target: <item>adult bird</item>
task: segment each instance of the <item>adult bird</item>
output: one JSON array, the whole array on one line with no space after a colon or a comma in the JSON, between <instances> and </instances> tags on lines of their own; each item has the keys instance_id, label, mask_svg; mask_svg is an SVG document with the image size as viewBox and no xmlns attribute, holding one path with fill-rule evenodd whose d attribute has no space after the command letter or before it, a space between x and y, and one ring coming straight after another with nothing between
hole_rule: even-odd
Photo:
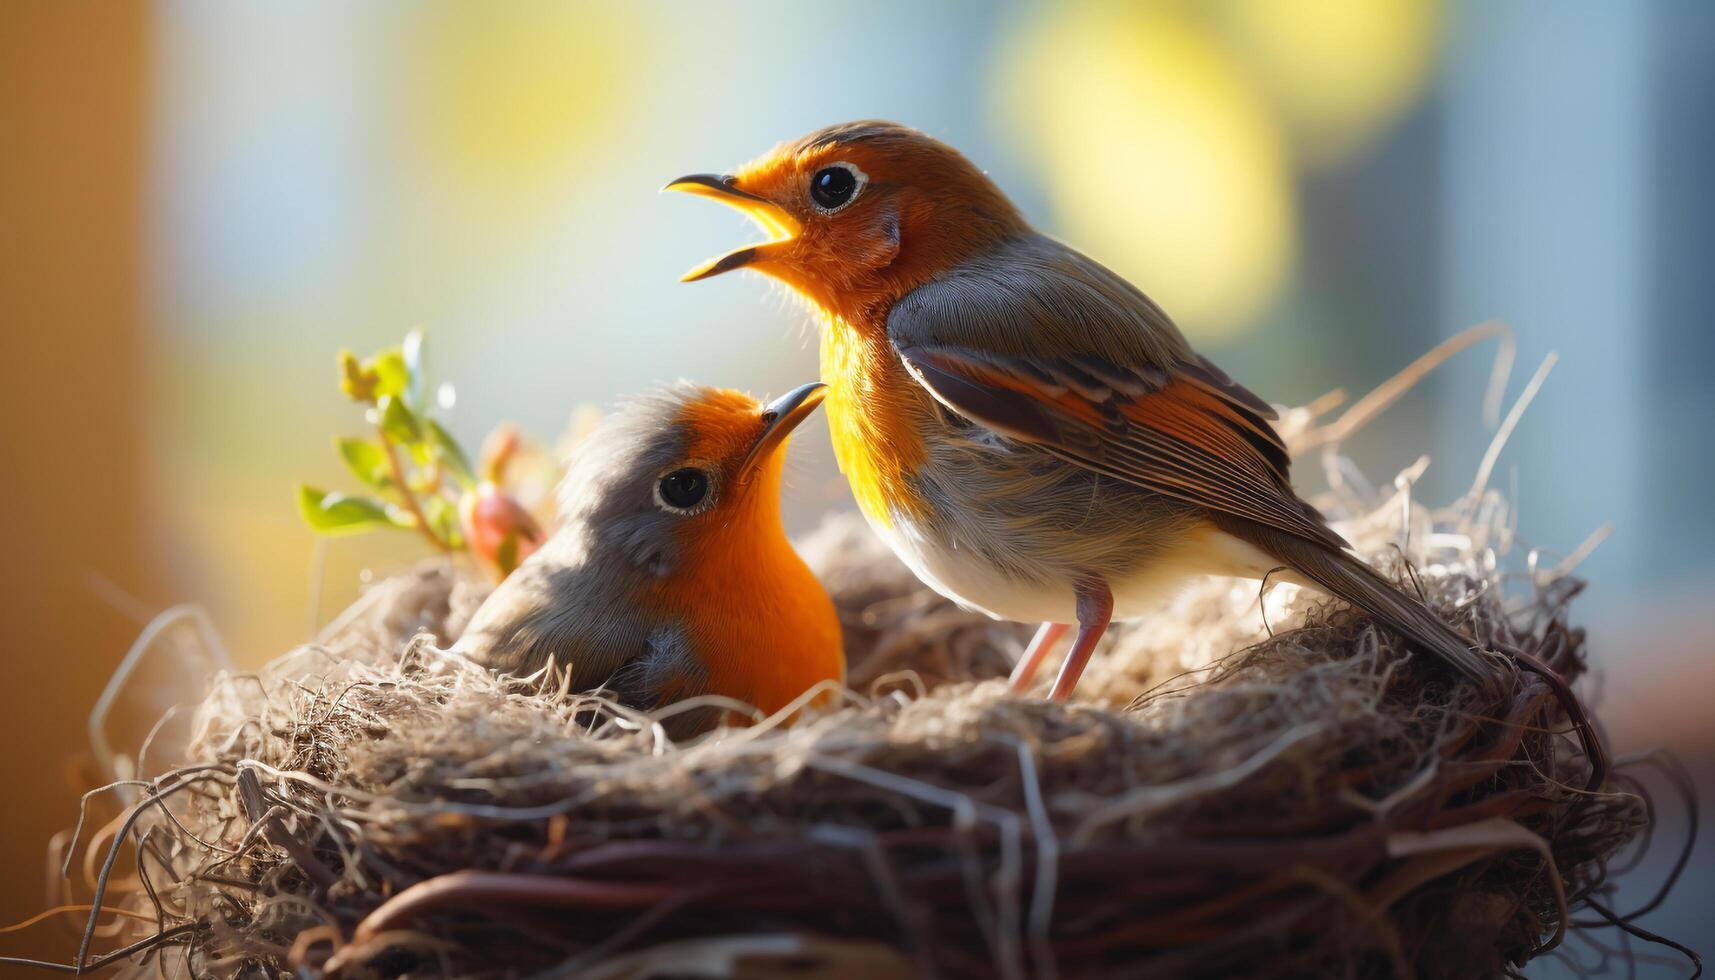
<instances>
[{"instance_id":1,"label":"adult bird","mask_svg":"<svg viewBox=\"0 0 1715 980\"><path fill-rule=\"evenodd\" d=\"M681 383L626 402L578 447L560 492L562 523L555 533L483 602L453 649L499 671L529 675L552 661L571 672L573 690L604 687L631 706L648 709L699 695L722 695L773 714L822 681L844 681L841 629L829 596L786 539L780 512L780 490L787 435L821 403L825 389L820 383L806 384L765 406L742 393ZM674 731L694 730L714 720L718 711L681 716Z\"/></svg>"},{"instance_id":2,"label":"adult bird","mask_svg":"<svg viewBox=\"0 0 1715 980\"><path fill-rule=\"evenodd\" d=\"M1067 698L1110 619L1139 616L1190 574L1262 576L1283 567L1358 607L1471 678L1487 681L1495 672L1469 641L1361 561L1289 484L1287 451L1270 423L1274 410L1193 349L1167 314L1145 294L1098 262L1032 229L1006 195L959 151L916 130L882 121L836 125L782 145L731 175L694 174L665 188L713 198L754 218L771 240L726 253L685 275L687 282L746 267L773 277L801 295L821 316L821 371L836 457L869 521L919 577L945 596L998 618L1043 624L1013 674L1014 690L1023 690L1069 623L1079 628L1050 696Z\"/></svg>"}]
</instances>

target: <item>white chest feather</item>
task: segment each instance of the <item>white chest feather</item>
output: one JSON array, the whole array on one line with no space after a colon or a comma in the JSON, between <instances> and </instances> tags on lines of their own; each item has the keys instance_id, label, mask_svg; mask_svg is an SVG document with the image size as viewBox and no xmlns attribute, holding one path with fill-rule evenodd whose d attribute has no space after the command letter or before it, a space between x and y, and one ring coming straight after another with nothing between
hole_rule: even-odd
<instances>
[{"instance_id":1,"label":"white chest feather","mask_svg":"<svg viewBox=\"0 0 1715 980\"><path fill-rule=\"evenodd\" d=\"M1012 574L977 552L902 514L895 514L891 528L872 522L872 527L923 582L960 606L1003 620L1031 623L1048 622L1076 624L1075 577L1045 564L1042 577L1034 579ZM1206 575L1260 578L1279 564L1253 546L1213 528L1192 531L1145 563L1105 578L1114 598L1114 619L1137 618L1161 607L1192 577Z\"/></svg>"}]
</instances>

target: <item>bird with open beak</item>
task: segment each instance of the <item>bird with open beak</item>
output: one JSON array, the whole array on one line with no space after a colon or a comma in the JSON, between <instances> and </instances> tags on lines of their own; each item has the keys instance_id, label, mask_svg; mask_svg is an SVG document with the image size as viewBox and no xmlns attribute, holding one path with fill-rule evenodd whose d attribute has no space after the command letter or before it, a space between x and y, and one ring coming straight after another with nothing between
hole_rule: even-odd
<instances>
[{"instance_id":1,"label":"bird with open beak","mask_svg":"<svg viewBox=\"0 0 1715 980\"><path fill-rule=\"evenodd\" d=\"M764 406L740 392L680 384L632 400L604 419L578 448L561 489L562 526L485 600L453 649L496 670L527 676L553 661L572 673L572 690L603 687L631 706L648 709L699 695L722 695L771 714L823 681L844 682L841 629L829 595L786 539L779 507L787 436L821 403L825 389L821 383L807 384ZM703 727L720 713L702 712L680 717L675 732Z\"/></svg>"},{"instance_id":2,"label":"bird with open beak","mask_svg":"<svg viewBox=\"0 0 1715 980\"><path fill-rule=\"evenodd\" d=\"M1355 605L1463 674L1487 684L1497 674L1470 642L1359 559L1290 485L1288 453L1272 425L1273 409L1192 348L1170 317L1144 293L1096 261L1032 229L1006 195L959 151L920 132L888 122L857 122L826 128L773 150L732 175L696 174L672 181L666 189L713 198L756 219L770 240L731 251L685 275L694 281L737 269L753 269L789 285L821 315L821 367L836 457L870 523L925 582L948 597L998 618L1043 624L1012 675L1015 690L1027 689L1044 658L1072 623L1078 630L1050 696L1068 698L1109 620L1139 616L1192 574L1265 577L1281 569Z\"/></svg>"}]
</instances>

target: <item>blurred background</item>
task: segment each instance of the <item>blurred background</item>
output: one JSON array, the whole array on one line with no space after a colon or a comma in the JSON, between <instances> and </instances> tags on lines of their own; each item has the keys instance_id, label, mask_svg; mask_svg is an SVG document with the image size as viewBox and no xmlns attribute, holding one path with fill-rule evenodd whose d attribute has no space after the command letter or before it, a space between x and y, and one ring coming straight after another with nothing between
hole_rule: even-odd
<instances>
[{"instance_id":1,"label":"blurred background","mask_svg":"<svg viewBox=\"0 0 1715 980\"><path fill-rule=\"evenodd\" d=\"M329 437L364 425L335 387L335 350L372 351L421 326L435 375L458 386L449 426L471 446L502 419L552 441L576 407L681 376L776 394L816 373L813 330L776 289L741 275L682 287L679 273L755 234L728 210L656 191L677 174L731 168L780 141L832 122L875 116L909 123L960 146L1004 186L1037 224L1127 274L1163 303L1197 345L1270 401L1299 404L1338 386L1358 395L1437 342L1478 321L1500 317L1517 330L1521 360L1508 396L1551 350L1562 360L1509 445L1497 484L1516 488L1525 543L1564 555L1609 521L1616 531L1583 566L1599 708L1619 752L1673 746L1715 803L1715 715L1700 703L1715 675L1707 596L1715 585L1715 436L1715 180L1715 4L1672 3L1217 0L1213 2L732 4L8 0L0 9L0 473L0 528L6 539L0 785L7 787L0 922L40 909L43 844L75 817L72 776L89 706L144 621L177 601L206 605L237 661L254 666L301 640L353 595L365 570L382 574L423 556L409 535L339 541L327 550L323 594L312 599L317 546L293 510L293 483L348 484ZM1367 473L1382 479L1430 453L1422 494L1443 503L1465 490L1489 437L1477 409L1492 346L1456 361L1353 445ZM790 494L797 528L845 502L822 429L798 438ZM1642 925L1695 944L1715 934L1715 883L1699 874ZM1621 906L1646 898L1685 822L1670 804L1662 840ZM0 953L41 945L0 935Z\"/></svg>"}]
</instances>

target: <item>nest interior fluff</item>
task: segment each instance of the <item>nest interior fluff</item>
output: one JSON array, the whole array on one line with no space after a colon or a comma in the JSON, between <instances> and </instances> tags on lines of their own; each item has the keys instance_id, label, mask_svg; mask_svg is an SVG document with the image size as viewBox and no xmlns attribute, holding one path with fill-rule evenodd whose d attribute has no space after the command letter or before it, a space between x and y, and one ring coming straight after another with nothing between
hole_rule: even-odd
<instances>
[{"instance_id":1,"label":"nest interior fluff","mask_svg":"<svg viewBox=\"0 0 1715 980\"><path fill-rule=\"evenodd\" d=\"M1504 692L1488 696L1406 649L1363 615L1305 590L1224 580L1194 582L1157 616L1117 628L1098 653L1074 705L1008 696L1003 680L1027 633L958 609L920 585L853 516L836 517L802 544L843 615L851 688L786 717L674 745L654 718L544 680L497 677L443 654L484 591L445 565L381 582L321 636L254 675L219 675L199 711L184 767L156 778L126 830L141 843L137 887L121 901L147 913L131 937L174 934L149 951L210 975L538 974L552 976L801 976L1370 975L1500 975L1560 942L1572 911L1607 887L1606 862L1647 824L1646 805L1618 775L1587 791L1598 771L1550 678L1510 667ZM1488 649L1522 651L1568 682L1584 671L1583 635L1566 618L1579 582L1544 565L1509 575L1507 503L1491 490L1434 512L1411 501L1409 480L1379 494L1343 473L1326 505L1349 517L1339 528L1366 554ZM1302 446L1312 423L1302 409L1285 422Z\"/></svg>"}]
</instances>

